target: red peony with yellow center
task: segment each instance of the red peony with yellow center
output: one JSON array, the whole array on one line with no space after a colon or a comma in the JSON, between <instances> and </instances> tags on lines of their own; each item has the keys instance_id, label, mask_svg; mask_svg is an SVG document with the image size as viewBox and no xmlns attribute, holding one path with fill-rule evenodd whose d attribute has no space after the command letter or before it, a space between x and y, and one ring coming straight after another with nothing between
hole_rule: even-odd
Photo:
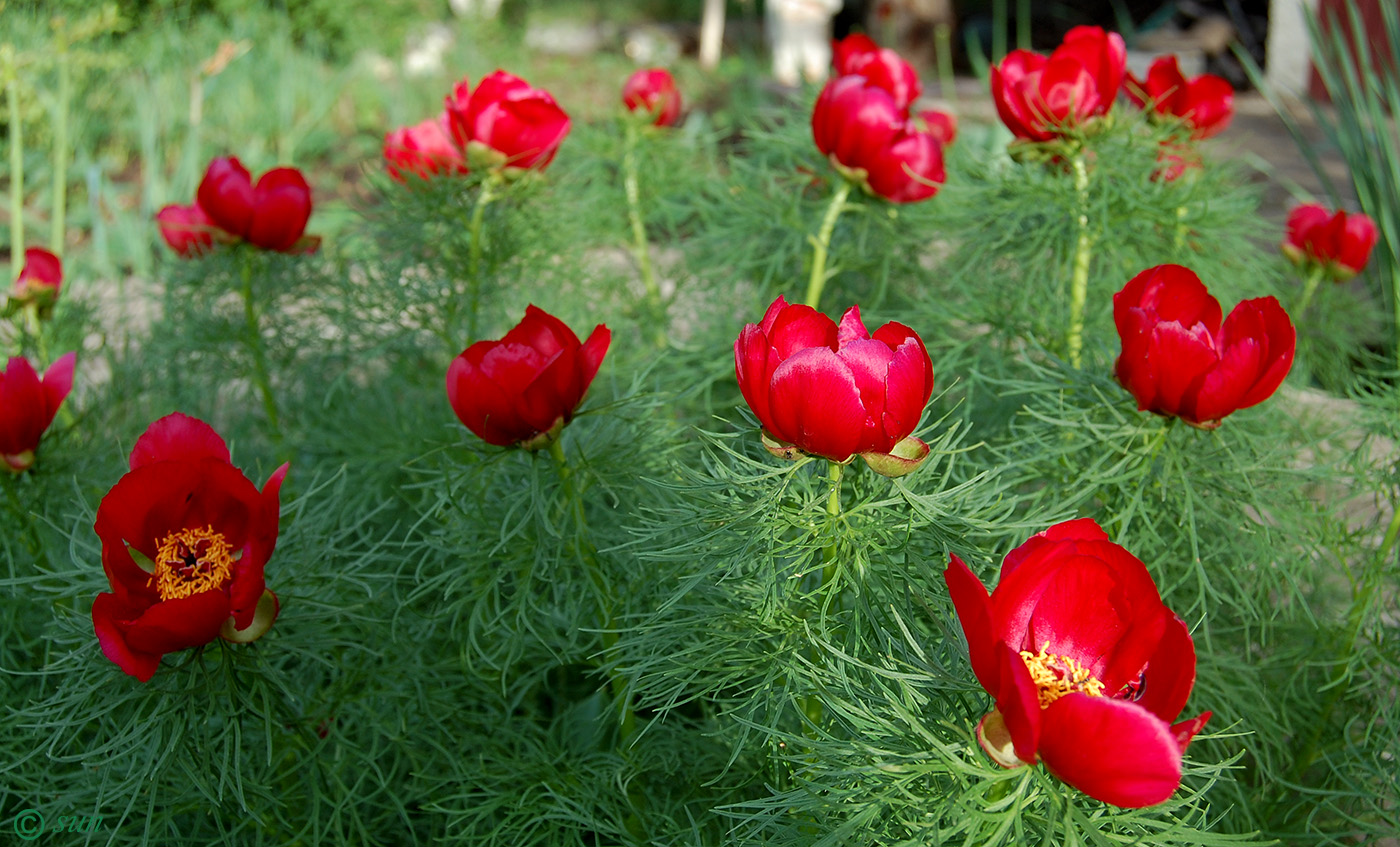
<instances>
[{"instance_id":1,"label":"red peony with yellow center","mask_svg":"<svg viewBox=\"0 0 1400 847\"><path fill-rule=\"evenodd\" d=\"M275 547L278 530L280 487L289 466L277 468L260 492L232 462L225 442L207 423L176 412L153 423L137 441L130 458L130 469L101 501L94 526L102 542L102 562L112 590L98 595L92 610L95 631L103 653L126 672L144 682L153 676L164 654L206 644L218 637L241 644L258 639L270 628L278 613L278 599L264 584L264 567Z\"/></svg>"}]
</instances>

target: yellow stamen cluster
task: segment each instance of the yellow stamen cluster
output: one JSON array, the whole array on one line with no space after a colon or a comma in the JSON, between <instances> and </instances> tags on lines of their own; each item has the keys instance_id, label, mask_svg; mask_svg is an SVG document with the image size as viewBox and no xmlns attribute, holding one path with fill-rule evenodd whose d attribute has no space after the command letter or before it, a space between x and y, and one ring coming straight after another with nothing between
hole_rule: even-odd
<instances>
[{"instance_id":1,"label":"yellow stamen cluster","mask_svg":"<svg viewBox=\"0 0 1400 847\"><path fill-rule=\"evenodd\" d=\"M154 561L155 567L152 579L162 601L187 597L197 593L222 588L231 579L232 551L225 537L210 527L187 529L169 533L159 544Z\"/></svg>"},{"instance_id":2,"label":"yellow stamen cluster","mask_svg":"<svg viewBox=\"0 0 1400 847\"><path fill-rule=\"evenodd\" d=\"M1104 685L1084 666L1071 657L1048 653L1050 643L1046 642L1037 655L1027 651L1019 651L1038 690L1040 708L1044 709L1054 702L1067 694L1078 691L1089 696L1103 696Z\"/></svg>"}]
</instances>

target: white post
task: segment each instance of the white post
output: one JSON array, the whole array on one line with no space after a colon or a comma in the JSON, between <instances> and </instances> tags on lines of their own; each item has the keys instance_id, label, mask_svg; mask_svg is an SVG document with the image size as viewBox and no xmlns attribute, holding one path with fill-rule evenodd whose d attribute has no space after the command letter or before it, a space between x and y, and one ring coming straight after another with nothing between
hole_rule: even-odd
<instances>
[{"instance_id":1,"label":"white post","mask_svg":"<svg viewBox=\"0 0 1400 847\"><path fill-rule=\"evenodd\" d=\"M725 19L725 0L705 0L701 24L699 59L701 67L707 70L716 69L720 58Z\"/></svg>"},{"instance_id":2,"label":"white post","mask_svg":"<svg viewBox=\"0 0 1400 847\"><path fill-rule=\"evenodd\" d=\"M1266 81L1273 90L1296 97L1305 97L1309 85L1311 69L1311 54L1308 33L1307 19L1317 14L1318 0L1271 0L1266 45Z\"/></svg>"}]
</instances>

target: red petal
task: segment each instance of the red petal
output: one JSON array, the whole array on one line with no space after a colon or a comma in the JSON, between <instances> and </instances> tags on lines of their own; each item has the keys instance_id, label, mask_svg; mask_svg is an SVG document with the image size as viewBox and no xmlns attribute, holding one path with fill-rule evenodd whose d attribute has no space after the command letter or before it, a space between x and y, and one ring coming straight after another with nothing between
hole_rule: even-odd
<instances>
[{"instance_id":1,"label":"red petal","mask_svg":"<svg viewBox=\"0 0 1400 847\"><path fill-rule=\"evenodd\" d=\"M1011 735L1017 757L1028 764L1037 762L1037 753L1045 732L1044 716L1039 704L1039 692L1023 659L1015 649L999 641L995 646L1000 685L995 697L997 706Z\"/></svg>"},{"instance_id":2,"label":"red petal","mask_svg":"<svg viewBox=\"0 0 1400 847\"><path fill-rule=\"evenodd\" d=\"M970 664L978 680L989 694L995 695L1000 686L1000 669L996 652L997 640L993 628L991 603L987 590L960 558L954 554L944 572L945 582L968 644Z\"/></svg>"},{"instance_id":3,"label":"red petal","mask_svg":"<svg viewBox=\"0 0 1400 847\"><path fill-rule=\"evenodd\" d=\"M213 428L203 421L176 411L153 422L137 440L130 456L129 464L132 470L157 461L186 461L208 458L216 459L228 464L232 460L226 444Z\"/></svg>"},{"instance_id":4,"label":"red petal","mask_svg":"<svg viewBox=\"0 0 1400 847\"><path fill-rule=\"evenodd\" d=\"M1193 642L1184 623L1174 614L1167 618L1162 637L1147 664L1142 695L1135 703L1167 722L1175 720L1185 705L1193 688L1196 675L1196 656Z\"/></svg>"},{"instance_id":5,"label":"red petal","mask_svg":"<svg viewBox=\"0 0 1400 847\"><path fill-rule=\"evenodd\" d=\"M149 681L159 665L161 654L138 652L131 649L126 640L124 633L126 623L139 615L140 609L124 606L114 594L100 593L95 599L92 610L94 630L103 654L128 674L143 682Z\"/></svg>"},{"instance_id":6,"label":"red petal","mask_svg":"<svg viewBox=\"0 0 1400 847\"><path fill-rule=\"evenodd\" d=\"M76 355L73 351L56 359L46 371L42 379L42 392L44 397L43 428L47 429L62 404L70 392L72 387Z\"/></svg>"},{"instance_id":7,"label":"red petal","mask_svg":"<svg viewBox=\"0 0 1400 847\"><path fill-rule=\"evenodd\" d=\"M229 598L224 591L206 591L182 598L159 602L149 607L142 615L127 626L125 634L127 644L135 652L163 654L206 644L215 639L229 615Z\"/></svg>"},{"instance_id":8,"label":"red petal","mask_svg":"<svg viewBox=\"0 0 1400 847\"><path fill-rule=\"evenodd\" d=\"M268 250L287 251L301 239L312 210L311 189L301 173L294 168L281 167L270 170L260 178L254 192L254 217L246 237L253 244Z\"/></svg>"},{"instance_id":9,"label":"red petal","mask_svg":"<svg viewBox=\"0 0 1400 847\"><path fill-rule=\"evenodd\" d=\"M889 439L884 430L887 383L894 353L885 343L869 339L856 339L842 345L837 355L849 367L860 397L860 402L865 414L860 439L856 452L887 452L898 439ZM905 431L899 437L909 434Z\"/></svg>"},{"instance_id":10,"label":"red petal","mask_svg":"<svg viewBox=\"0 0 1400 847\"><path fill-rule=\"evenodd\" d=\"M547 359L565 349L577 349L580 345L577 335L561 320L549 313L531 304L526 307L525 315L519 323L502 337L500 343L510 343L523 345L535 349Z\"/></svg>"},{"instance_id":11,"label":"red petal","mask_svg":"<svg viewBox=\"0 0 1400 847\"><path fill-rule=\"evenodd\" d=\"M611 332L606 326L599 324L580 347L578 360L579 368L579 382L580 398L585 394L593 381L610 346Z\"/></svg>"},{"instance_id":12,"label":"red petal","mask_svg":"<svg viewBox=\"0 0 1400 847\"><path fill-rule=\"evenodd\" d=\"M856 451L867 418L851 370L833 351L825 347L810 347L799 351L779 365L773 376L769 403L777 430L774 435L797 446L806 452L840 462L848 460Z\"/></svg>"},{"instance_id":13,"label":"red petal","mask_svg":"<svg viewBox=\"0 0 1400 847\"><path fill-rule=\"evenodd\" d=\"M245 237L253 223L255 207L254 192L249 172L236 157L218 157L211 161L197 191L197 202L212 221L220 228L238 237Z\"/></svg>"},{"instance_id":14,"label":"red petal","mask_svg":"<svg viewBox=\"0 0 1400 847\"><path fill-rule=\"evenodd\" d=\"M1180 750L1183 754L1195 736L1206 724L1212 715L1212 712L1208 711L1191 719L1175 724L1170 728Z\"/></svg>"},{"instance_id":15,"label":"red petal","mask_svg":"<svg viewBox=\"0 0 1400 847\"><path fill-rule=\"evenodd\" d=\"M1081 518L1058 523L1033 536L1020 546L1008 553L1004 559L1000 576L1001 581L1007 579L1016 569L1029 560L1038 561L1051 551L1058 548L1046 542L1073 541L1109 541L1109 537L1093 518Z\"/></svg>"},{"instance_id":16,"label":"red petal","mask_svg":"<svg viewBox=\"0 0 1400 847\"><path fill-rule=\"evenodd\" d=\"M533 436L537 432L519 417L511 398L504 389L486 375L478 363L488 349L492 348L499 342L483 341L472 345L450 364L446 379L446 388L449 401L456 415L469 430L488 443L499 446L509 446Z\"/></svg>"},{"instance_id":17,"label":"red petal","mask_svg":"<svg viewBox=\"0 0 1400 847\"><path fill-rule=\"evenodd\" d=\"M1044 712L1039 752L1048 769L1060 779L1095 799L1124 808L1141 808L1166 801L1181 783L1181 751L1169 725L1139 706L1128 701L1070 693L1053 702Z\"/></svg>"},{"instance_id":18,"label":"red petal","mask_svg":"<svg viewBox=\"0 0 1400 847\"><path fill-rule=\"evenodd\" d=\"M838 345L838 327L830 318L803 304L794 304L785 307L779 312L766 332L772 351L780 362L802 350L817 347L835 350Z\"/></svg>"}]
</instances>

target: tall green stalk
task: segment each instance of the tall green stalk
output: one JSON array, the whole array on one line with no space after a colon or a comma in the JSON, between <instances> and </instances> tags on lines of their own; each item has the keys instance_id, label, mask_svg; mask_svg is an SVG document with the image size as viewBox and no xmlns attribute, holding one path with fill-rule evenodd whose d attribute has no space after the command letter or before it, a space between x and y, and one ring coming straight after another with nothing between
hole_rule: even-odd
<instances>
[{"instance_id":1,"label":"tall green stalk","mask_svg":"<svg viewBox=\"0 0 1400 847\"><path fill-rule=\"evenodd\" d=\"M1310 303L1325 273L1325 269L1319 264L1314 265L1305 281L1302 295L1299 302L1292 315L1294 322L1300 320Z\"/></svg>"},{"instance_id":2,"label":"tall green stalk","mask_svg":"<svg viewBox=\"0 0 1400 847\"><path fill-rule=\"evenodd\" d=\"M635 119L626 119L626 135L623 161L624 183L634 243L633 248L648 298L654 307L659 307L661 294L652 266L648 241L641 212L639 180L636 159L636 149L641 135Z\"/></svg>"},{"instance_id":3,"label":"tall green stalk","mask_svg":"<svg viewBox=\"0 0 1400 847\"><path fill-rule=\"evenodd\" d=\"M24 250L23 211L23 156L22 129L19 98L18 59L12 45L5 45L0 55L0 64L3 68L8 114L10 157L10 245L12 263L17 269L21 263Z\"/></svg>"},{"instance_id":4,"label":"tall green stalk","mask_svg":"<svg viewBox=\"0 0 1400 847\"><path fill-rule=\"evenodd\" d=\"M851 188L850 182L842 178L828 207L818 234L811 242L813 247L813 264L804 302L813 309L819 309L820 298L828 275L826 268L829 248L836 223L843 209Z\"/></svg>"},{"instance_id":5,"label":"tall green stalk","mask_svg":"<svg viewBox=\"0 0 1400 847\"><path fill-rule=\"evenodd\" d=\"M1081 367L1082 357L1085 303L1087 299L1088 278L1092 248L1088 211L1089 200L1088 191L1089 184L1087 168L1083 153L1076 153L1072 160L1076 196L1077 226L1078 233L1072 263L1070 298L1070 323L1067 342L1067 353L1072 366L1077 369Z\"/></svg>"},{"instance_id":6,"label":"tall green stalk","mask_svg":"<svg viewBox=\"0 0 1400 847\"><path fill-rule=\"evenodd\" d=\"M484 251L483 236L483 222L486 208L495 197L495 193L502 179L497 171L491 170L483 181L469 224L470 249L469 258L469 289L468 342L475 342L478 337L478 316L480 304L481 272Z\"/></svg>"},{"instance_id":7,"label":"tall green stalk","mask_svg":"<svg viewBox=\"0 0 1400 847\"><path fill-rule=\"evenodd\" d=\"M70 68L67 35L65 30L59 29L55 39L58 82L57 102L53 119L53 205L51 219L50 249L57 256L63 256L66 225L66 204L67 170L69 151L69 107L71 96Z\"/></svg>"},{"instance_id":8,"label":"tall green stalk","mask_svg":"<svg viewBox=\"0 0 1400 847\"><path fill-rule=\"evenodd\" d=\"M271 385L260 327L259 316L255 304L252 286L252 257L246 254L243 258L242 275L242 295L244 302L246 341L254 360L254 381L259 390L274 443L280 446L282 439L279 413Z\"/></svg>"}]
</instances>

